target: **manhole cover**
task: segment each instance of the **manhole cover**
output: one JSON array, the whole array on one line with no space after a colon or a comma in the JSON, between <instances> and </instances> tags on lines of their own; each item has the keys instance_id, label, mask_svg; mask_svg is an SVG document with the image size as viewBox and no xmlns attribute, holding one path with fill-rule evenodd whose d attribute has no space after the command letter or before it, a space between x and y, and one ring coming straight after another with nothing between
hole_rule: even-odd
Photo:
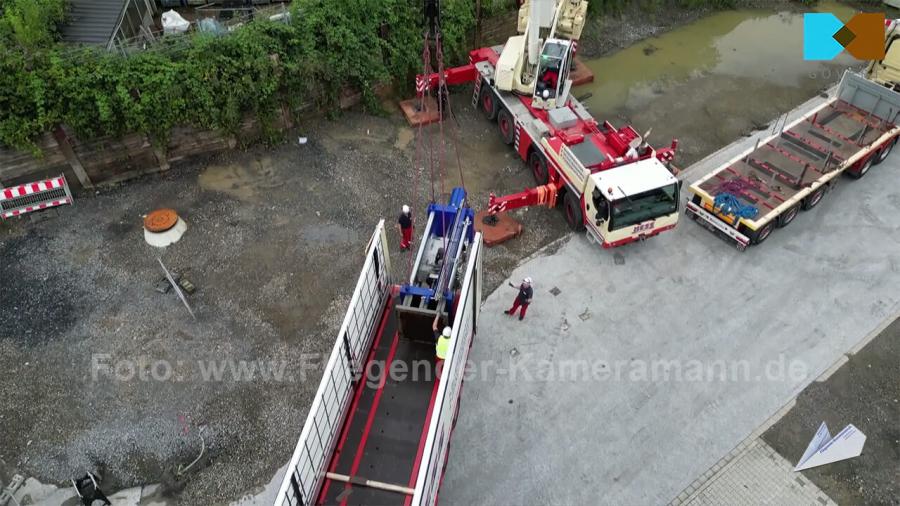
<instances>
[{"instance_id":1,"label":"manhole cover","mask_svg":"<svg viewBox=\"0 0 900 506\"><path fill-rule=\"evenodd\" d=\"M624 265L625 263L625 257L620 253L615 253L614 256L614 261L615 265Z\"/></svg>"},{"instance_id":2,"label":"manhole cover","mask_svg":"<svg viewBox=\"0 0 900 506\"><path fill-rule=\"evenodd\" d=\"M174 227L178 221L178 215L173 209L160 209L151 212L144 218L144 227L148 232L158 233L167 231Z\"/></svg>"},{"instance_id":3,"label":"manhole cover","mask_svg":"<svg viewBox=\"0 0 900 506\"><path fill-rule=\"evenodd\" d=\"M557 287L554 287L548 291L552 294L552 295L557 296L561 293L561 290Z\"/></svg>"}]
</instances>

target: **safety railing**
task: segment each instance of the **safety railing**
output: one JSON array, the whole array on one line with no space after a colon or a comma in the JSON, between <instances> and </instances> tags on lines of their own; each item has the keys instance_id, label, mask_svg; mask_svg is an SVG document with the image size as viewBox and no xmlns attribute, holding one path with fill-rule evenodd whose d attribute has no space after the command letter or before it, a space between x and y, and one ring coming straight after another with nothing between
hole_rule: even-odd
<instances>
[{"instance_id":1,"label":"safety railing","mask_svg":"<svg viewBox=\"0 0 900 506\"><path fill-rule=\"evenodd\" d=\"M275 506L306 506L314 503L325 476L329 460L348 409L356 380L360 380L365 356L370 347L390 293L391 284L390 275L391 270L383 219L377 226L366 250L365 262L319 386L298 442L275 501Z\"/></svg>"}]
</instances>

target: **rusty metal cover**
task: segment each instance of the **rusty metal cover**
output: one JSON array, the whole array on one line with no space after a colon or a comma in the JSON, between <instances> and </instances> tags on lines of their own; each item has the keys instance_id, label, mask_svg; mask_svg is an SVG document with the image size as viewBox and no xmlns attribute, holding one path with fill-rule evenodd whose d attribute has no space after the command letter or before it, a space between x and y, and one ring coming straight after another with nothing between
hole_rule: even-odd
<instances>
[{"instance_id":1,"label":"rusty metal cover","mask_svg":"<svg viewBox=\"0 0 900 506\"><path fill-rule=\"evenodd\" d=\"M151 212L144 219L144 228L150 232L159 233L169 230L175 226L178 221L178 215L173 209L159 209Z\"/></svg>"},{"instance_id":2,"label":"rusty metal cover","mask_svg":"<svg viewBox=\"0 0 900 506\"><path fill-rule=\"evenodd\" d=\"M511 217L506 213L500 213L496 215L496 222L489 223L485 223L486 211L481 211L476 214L474 226L476 231L482 233L484 243L487 247L491 247L509 240L521 234L523 227L520 223Z\"/></svg>"}]
</instances>

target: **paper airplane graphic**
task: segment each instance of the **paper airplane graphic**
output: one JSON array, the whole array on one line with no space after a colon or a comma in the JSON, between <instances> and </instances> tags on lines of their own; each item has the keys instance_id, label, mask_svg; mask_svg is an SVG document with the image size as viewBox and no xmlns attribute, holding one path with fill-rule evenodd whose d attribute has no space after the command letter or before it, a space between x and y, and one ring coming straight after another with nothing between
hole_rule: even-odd
<instances>
[{"instance_id":1,"label":"paper airplane graphic","mask_svg":"<svg viewBox=\"0 0 900 506\"><path fill-rule=\"evenodd\" d=\"M862 451L866 438L864 434L852 424L848 424L845 428L832 438L826 424L823 421L794 470L799 471L859 456Z\"/></svg>"}]
</instances>

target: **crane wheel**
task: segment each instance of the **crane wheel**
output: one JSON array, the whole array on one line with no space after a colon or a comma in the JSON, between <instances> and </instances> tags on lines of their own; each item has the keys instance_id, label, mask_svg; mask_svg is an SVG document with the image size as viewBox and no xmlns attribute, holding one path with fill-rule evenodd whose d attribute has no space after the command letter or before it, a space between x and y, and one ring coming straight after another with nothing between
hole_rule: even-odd
<instances>
[{"instance_id":1,"label":"crane wheel","mask_svg":"<svg viewBox=\"0 0 900 506\"><path fill-rule=\"evenodd\" d=\"M546 161L542 155L535 150L532 150L528 158L528 165L532 172L536 184L541 185L549 184L549 175Z\"/></svg>"},{"instance_id":2,"label":"crane wheel","mask_svg":"<svg viewBox=\"0 0 900 506\"><path fill-rule=\"evenodd\" d=\"M497 99L490 87L483 83L482 84L479 100L481 109L487 119L492 121L496 119L498 112L498 106Z\"/></svg>"},{"instance_id":3,"label":"crane wheel","mask_svg":"<svg viewBox=\"0 0 900 506\"><path fill-rule=\"evenodd\" d=\"M506 109L504 108L499 111L497 118L498 126L503 142L508 145L512 145L514 141L515 129L515 123L511 113Z\"/></svg>"},{"instance_id":4,"label":"crane wheel","mask_svg":"<svg viewBox=\"0 0 900 506\"><path fill-rule=\"evenodd\" d=\"M573 192L570 191L565 193L564 200L564 210L566 220L571 229L577 232L585 230L583 215L579 198L575 196Z\"/></svg>"}]
</instances>

